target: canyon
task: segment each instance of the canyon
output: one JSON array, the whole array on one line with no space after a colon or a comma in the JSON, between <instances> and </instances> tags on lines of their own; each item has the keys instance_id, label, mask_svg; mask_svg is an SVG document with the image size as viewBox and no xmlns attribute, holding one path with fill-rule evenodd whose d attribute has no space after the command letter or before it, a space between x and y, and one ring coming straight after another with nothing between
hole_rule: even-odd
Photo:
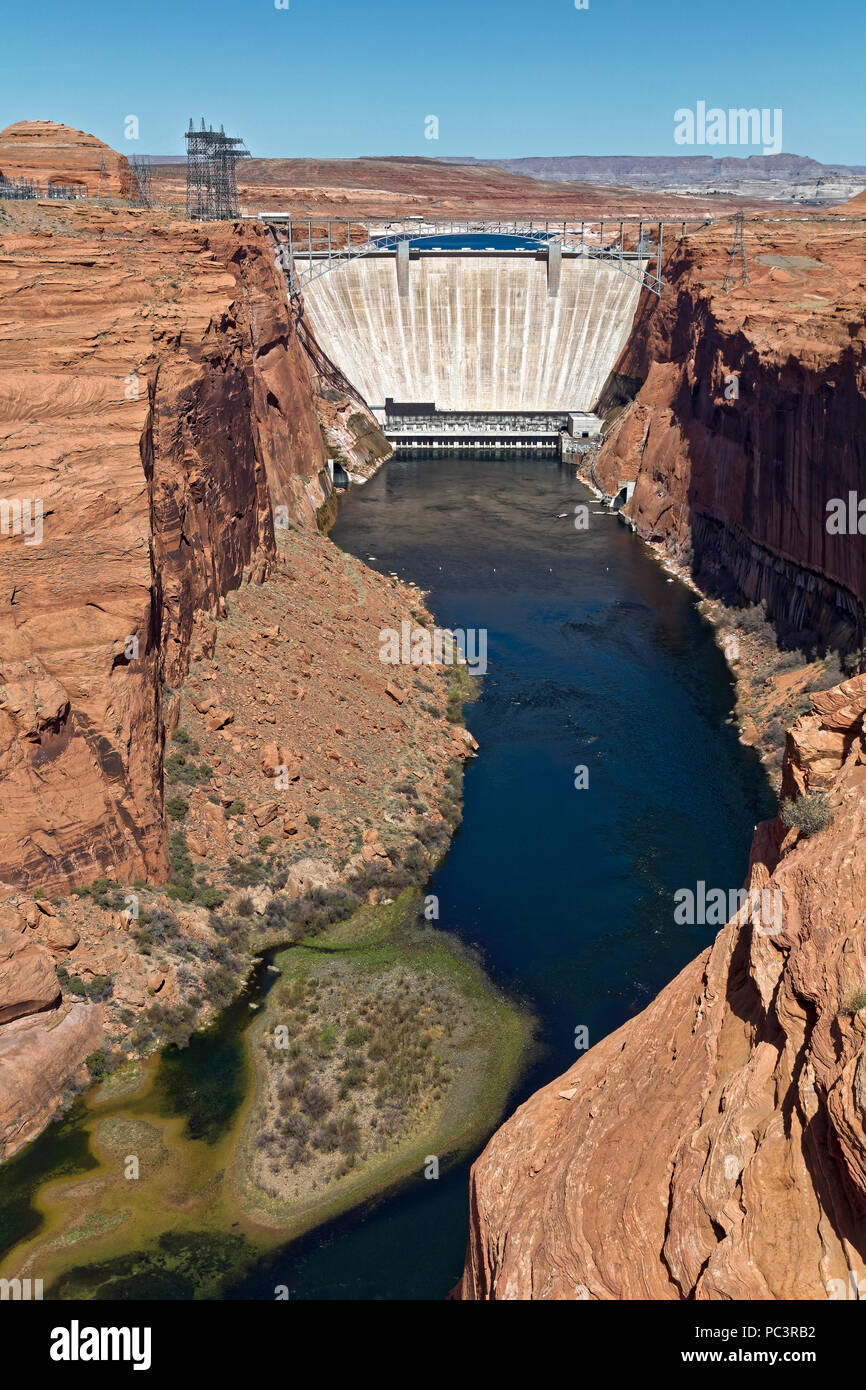
<instances>
[{"instance_id":1,"label":"canyon","mask_svg":"<svg viewBox=\"0 0 866 1390\"><path fill-rule=\"evenodd\" d=\"M290 308L270 238L259 225L195 227L170 215L76 202L12 202L0 208L0 400L2 404L0 493L38 503L44 531L38 546L4 520L0 644L0 772L3 788L0 846L2 961L0 968L0 1141L7 1156L38 1132L106 1036L127 1037L158 995L161 1009L184 1009L177 969L185 955L136 942L137 912L169 912L174 902L157 886L177 875L178 851L166 827L166 761L183 773L182 747L169 741L183 713L211 744L210 785L194 794L181 776L189 845L178 899L239 897L236 882L217 887L207 856L255 852L277 802L261 764L289 757L287 732L297 744L304 814L291 796L281 805L267 879L283 858L308 868L288 889L296 899L350 876L392 873L391 841L356 854L351 819L408 774L394 737L419 719L434 754L417 777L428 787L433 819L448 769L472 753L468 738L444 718L448 680L434 670L426 709L388 680L378 660L378 630L424 617L421 596L385 577L334 564L319 528L333 515L329 458L362 480L392 452L364 404L317 347L300 308ZM201 905L176 923L183 952L215 943ZM233 637L226 596L238 591L242 609L260 591L263 599ZM295 680L322 665L312 697L282 674L288 646ZM270 686L259 718L247 683ZM331 731L329 713L342 702L346 728ZM47 141L51 155L68 137L64 127ZM363 727L359 760L345 746ZM337 775L333 809L319 804ZM91 138L66 172L90 158Z\"/></svg>"},{"instance_id":2,"label":"canyon","mask_svg":"<svg viewBox=\"0 0 866 1390\"><path fill-rule=\"evenodd\" d=\"M269 234L257 221L196 225L178 217L182 174L166 165L155 179L169 207L143 211L122 206L124 161L109 160L114 202L0 204L0 495L41 503L43 544L0 536L0 1154L7 1158L36 1136L107 1044L140 1061L168 1018L183 1040L235 990L270 929L275 882L283 890L281 928L308 925L324 907L388 907L407 882L425 882L460 819L455 790L475 740L446 710L467 694L442 668L397 684L378 661L378 631L431 620L422 591L346 556L323 535L336 515L329 463L367 480L392 453L370 409L384 379L369 361L371 342L392 336L386 310L365 343L362 276L290 301ZM644 1009L528 1100L495 1134L473 1167L463 1299L818 1299L866 1261L866 1119L864 1105L866 951L862 921L866 684L859 661L849 680L815 694L786 736L781 800L824 797L830 820L810 836L776 818L756 826L747 887L782 894L783 930L766 934L740 914ZM706 592L764 606L768 620L860 658L866 588L860 537L827 532L826 503L855 490L862 475L866 409L863 195L821 220L768 221L746 205L747 283L725 291L732 227L710 225L668 244L662 298L621 286L604 368L583 385L607 424L586 478L608 499L631 484L621 519ZM467 213L545 206L554 217L606 207L605 190L536 183L505 170L450 169L437 161L261 161L240 191L251 205L382 216L413 206ZM23 123L0 134L0 169L9 175L92 183L99 141L50 123ZM695 217L701 201L633 193L616 205ZM250 920L223 951L211 913ZM231 975L207 1001L205 982L217 961ZM492 292L474 269L466 301ZM444 389L407 374L406 393ZM438 288L425 286L427 320Z\"/></svg>"}]
</instances>

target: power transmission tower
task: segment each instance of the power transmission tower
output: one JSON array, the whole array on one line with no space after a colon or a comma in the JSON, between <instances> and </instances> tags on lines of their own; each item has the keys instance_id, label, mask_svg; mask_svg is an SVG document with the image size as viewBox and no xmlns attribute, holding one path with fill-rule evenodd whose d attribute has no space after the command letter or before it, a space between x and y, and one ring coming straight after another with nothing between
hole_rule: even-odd
<instances>
[{"instance_id":1,"label":"power transmission tower","mask_svg":"<svg viewBox=\"0 0 866 1390\"><path fill-rule=\"evenodd\" d=\"M731 289L749 283L749 279L744 234L744 214L741 209L735 216L732 242L729 252L729 264L723 287L725 294Z\"/></svg>"},{"instance_id":2,"label":"power transmission tower","mask_svg":"<svg viewBox=\"0 0 866 1390\"><path fill-rule=\"evenodd\" d=\"M134 156L129 160L130 176L129 200L131 206L149 208L153 207L152 192L152 172L149 158L142 156Z\"/></svg>"},{"instance_id":3,"label":"power transmission tower","mask_svg":"<svg viewBox=\"0 0 866 1390\"><path fill-rule=\"evenodd\" d=\"M103 185L105 185L106 192L110 191L110 186L108 180L108 172L105 162L104 153L101 152L97 181L96 194L96 200L99 201L103 194Z\"/></svg>"},{"instance_id":4,"label":"power transmission tower","mask_svg":"<svg viewBox=\"0 0 866 1390\"><path fill-rule=\"evenodd\" d=\"M196 220L233 220L239 216L236 170L237 159L250 156L239 137L227 137L222 126L218 132L211 127L206 129L202 117L200 130L196 130L191 119L185 138L187 145L187 217Z\"/></svg>"}]
</instances>

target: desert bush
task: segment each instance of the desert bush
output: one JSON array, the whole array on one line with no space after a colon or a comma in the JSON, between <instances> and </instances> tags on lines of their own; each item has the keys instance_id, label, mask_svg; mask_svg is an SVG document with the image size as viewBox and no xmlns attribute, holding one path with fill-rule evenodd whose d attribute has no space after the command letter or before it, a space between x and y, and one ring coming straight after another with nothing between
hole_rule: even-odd
<instances>
[{"instance_id":1,"label":"desert bush","mask_svg":"<svg viewBox=\"0 0 866 1390\"><path fill-rule=\"evenodd\" d=\"M866 1008L866 987L861 986L853 991L849 999L847 1006L848 1011L853 1015L859 1012L861 1009Z\"/></svg>"},{"instance_id":2,"label":"desert bush","mask_svg":"<svg viewBox=\"0 0 866 1390\"><path fill-rule=\"evenodd\" d=\"M194 868L183 831L179 830L172 833L169 839L169 855L172 873L166 891L167 897L184 902L190 902L194 899L196 888L194 877Z\"/></svg>"},{"instance_id":3,"label":"desert bush","mask_svg":"<svg viewBox=\"0 0 866 1390\"><path fill-rule=\"evenodd\" d=\"M305 1087L300 1099L301 1108L312 1120L320 1120L331 1110L333 1102L328 1093L321 1087L312 1083Z\"/></svg>"},{"instance_id":4,"label":"desert bush","mask_svg":"<svg viewBox=\"0 0 866 1390\"><path fill-rule=\"evenodd\" d=\"M227 875L231 883L238 887L253 887L265 882L269 871L268 867L259 856L253 856L248 860L244 861L233 855L228 859Z\"/></svg>"},{"instance_id":5,"label":"desert bush","mask_svg":"<svg viewBox=\"0 0 866 1390\"><path fill-rule=\"evenodd\" d=\"M787 828L797 828L804 836L810 836L825 828L829 824L831 817L829 802L826 792L807 792L796 799L783 802L780 813L782 821Z\"/></svg>"}]
</instances>

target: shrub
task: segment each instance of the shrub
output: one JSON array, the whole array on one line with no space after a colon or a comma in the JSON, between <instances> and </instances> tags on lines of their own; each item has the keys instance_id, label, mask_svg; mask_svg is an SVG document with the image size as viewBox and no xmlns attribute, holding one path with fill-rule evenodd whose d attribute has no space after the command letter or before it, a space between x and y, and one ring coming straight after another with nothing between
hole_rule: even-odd
<instances>
[{"instance_id":1,"label":"shrub","mask_svg":"<svg viewBox=\"0 0 866 1390\"><path fill-rule=\"evenodd\" d=\"M784 825L789 829L796 828L805 836L813 835L827 826L830 822L831 814L827 794L822 792L809 792L795 799L783 802L780 814Z\"/></svg>"},{"instance_id":2,"label":"shrub","mask_svg":"<svg viewBox=\"0 0 866 1390\"><path fill-rule=\"evenodd\" d=\"M166 892L170 898L184 902L192 902L197 889L194 881L194 867L188 849L185 836L181 830L172 833L169 840L169 854L172 872Z\"/></svg>"},{"instance_id":3,"label":"shrub","mask_svg":"<svg viewBox=\"0 0 866 1390\"><path fill-rule=\"evenodd\" d=\"M208 884L197 893L198 900L205 908L214 908L220 906L224 901L224 895L220 889L212 885Z\"/></svg>"},{"instance_id":4,"label":"shrub","mask_svg":"<svg viewBox=\"0 0 866 1390\"><path fill-rule=\"evenodd\" d=\"M329 1095L320 1087L314 1084L310 1084L305 1087L300 1100L302 1110L313 1120L320 1120L330 1111L333 1103Z\"/></svg>"},{"instance_id":5,"label":"shrub","mask_svg":"<svg viewBox=\"0 0 866 1390\"><path fill-rule=\"evenodd\" d=\"M764 740L768 746L774 749L784 748L786 738L786 732L781 722L778 718L773 718L765 730L764 735Z\"/></svg>"},{"instance_id":6,"label":"shrub","mask_svg":"<svg viewBox=\"0 0 866 1390\"><path fill-rule=\"evenodd\" d=\"M464 701L460 692L456 690L451 690L448 696L446 715L448 721L457 724L462 724L463 720L463 709Z\"/></svg>"},{"instance_id":7,"label":"shrub","mask_svg":"<svg viewBox=\"0 0 866 1390\"><path fill-rule=\"evenodd\" d=\"M109 975L100 975L92 978L86 986L85 991L88 998L95 1002L105 1002L113 995L114 985L113 978Z\"/></svg>"},{"instance_id":8,"label":"shrub","mask_svg":"<svg viewBox=\"0 0 866 1390\"><path fill-rule=\"evenodd\" d=\"M105 1055L102 1051L95 1051L86 1057L85 1062L92 1080L99 1081L103 1079L108 1073L108 1068Z\"/></svg>"},{"instance_id":9,"label":"shrub","mask_svg":"<svg viewBox=\"0 0 866 1390\"><path fill-rule=\"evenodd\" d=\"M181 783L188 786L194 786L209 781L213 774L212 768L206 763L196 766L184 753L174 752L167 757L164 764L166 776L170 783Z\"/></svg>"},{"instance_id":10,"label":"shrub","mask_svg":"<svg viewBox=\"0 0 866 1390\"><path fill-rule=\"evenodd\" d=\"M95 880L90 886L73 889L73 893L77 896L90 896L97 905L104 908L121 908L125 903L125 899L119 884L116 880L101 877Z\"/></svg>"},{"instance_id":11,"label":"shrub","mask_svg":"<svg viewBox=\"0 0 866 1390\"><path fill-rule=\"evenodd\" d=\"M862 986L853 991L847 1006L849 1012L853 1015L859 1012L861 1009L866 1008L866 988Z\"/></svg>"},{"instance_id":12,"label":"shrub","mask_svg":"<svg viewBox=\"0 0 866 1390\"><path fill-rule=\"evenodd\" d=\"M168 799L166 806L166 810L171 819L178 821L183 820L189 812L189 806L181 796L176 795Z\"/></svg>"},{"instance_id":13,"label":"shrub","mask_svg":"<svg viewBox=\"0 0 866 1390\"><path fill-rule=\"evenodd\" d=\"M268 871L267 867L259 856L252 856L248 861L244 861L233 855L229 857L227 869L229 879L232 884L238 887L250 887L261 883L266 879Z\"/></svg>"},{"instance_id":14,"label":"shrub","mask_svg":"<svg viewBox=\"0 0 866 1390\"><path fill-rule=\"evenodd\" d=\"M245 804L243 800L239 799L235 799L224 811L225 818L228 819L238 816L243 815L245 811Z\"/></svg>"},{"instance_id":15,"label":"shrub","mask_svg":"<svg viewBox=\"0 0 866 1390\"><path fill-rule=\"evenodd\" d=\"M198 745L190 736L186 729L181 727L175 730L172 736L172 741L186 748L192 753L198 752Z\"/></svg>"}]
</instances>

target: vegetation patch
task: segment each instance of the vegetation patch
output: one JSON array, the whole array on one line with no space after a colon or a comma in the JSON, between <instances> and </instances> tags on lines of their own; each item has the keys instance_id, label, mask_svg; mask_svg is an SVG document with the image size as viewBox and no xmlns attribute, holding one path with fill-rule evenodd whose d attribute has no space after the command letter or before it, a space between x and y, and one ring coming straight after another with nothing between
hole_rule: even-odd
<instances>
[{"instance_id":1,"label":"vegetation patch","mask_svg":"<svg viewBox=\"0 0 866 1390\"><path fill-rule=\"evenodd\" d=\"M419 921L420 894L406 889L394 903L379 907L369 905L277 958L282 977L269 996L265 1017L253 1027L250 1038L257 1078L255 1099L242 1144L242 1181L247 1207L271 1224L304 1217L309 1225L422 1168L431 1154L443 1162L483 1138L499 1118L524 1057L531 1030L528 1020L487 982L478 964L459 943Z\"/></svg>"},{"instance_id":2,"label":"vegetation patch","mask_svg":"<svg viewBox=\"0 0 866 1390\"><path fill-rule=\"evenodd\" d=\"M826 793L816 791L807 793L793 800L787 800L782 803L780 814L784 825L789 829L796 828L805 836L810 836L825 828L829 824L831 817L830 805Z\"/></svg>"}]
</instances>

